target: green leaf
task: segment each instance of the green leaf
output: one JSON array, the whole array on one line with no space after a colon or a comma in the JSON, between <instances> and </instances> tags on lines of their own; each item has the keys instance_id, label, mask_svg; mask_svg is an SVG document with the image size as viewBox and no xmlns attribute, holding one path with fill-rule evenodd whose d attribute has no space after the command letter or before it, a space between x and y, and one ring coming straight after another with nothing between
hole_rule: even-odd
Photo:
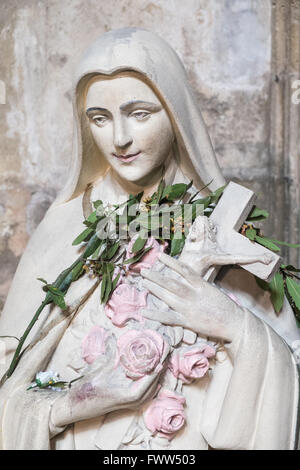
<instances>
[{"instance_id":1,"label":"green leaf","mask_svg":"<svg viewBox=\"0 0 300 470\"><path fill-rule=\"evenodd\" d=\"M124 264L130 264L138 262L146 253L152 249L152 246L151 246L147 248L140 253L131 258L128 259L124 261Z\"/></svg>"},{"instance_id":2,"label":"green leaf","mask_svg":"<svg viewBox=\"0 0 300 470\"><path fill-rule=\"evenodd\" d=\"M106 239L107 239L107 232L109 223L111 219L108 217L105 216L101 218L97 224L96 229L96 233L101 240Z\"/></svg>"},{"instance_id":3,"label":"green leaf","mask_svg":"<svg viewBox=\"0 0 300 470\"><path fill-rule=\"evenodd\" d=\"M135 198L139 203L144 193L144 191L142 191L136 195Z\"/></svg>"},{"instance_id":4,"label":"green leaf","mask_svg":"<svg viewBox=\"0 0 300 470\"><path fill-rule=\"evenodd\" d=\"M192 179L186 186L185 190L181 196L180 199L183 200L183 199L192 185L193 183Z\"/></svg>"},{"instance_id":5,"label":"green leaf","mask_svg":"<svg viewBox=\"0 0 300 470\"><path fill-rule=\"evenodd\" d=\"M150 213L143 213L140 215L134 220L129 224L129 232L136 231L135 229L139 226L142 227L141 232L146 233L148 233L148 230L153 229L151 230L156 230L160 227L161 223L161 220L158 212L153 211L153 212L150 217ZM142 236L139 238L143 238Z\"/></svg>"},{"instance_id":6,"label":"green leaf","mask_svg":"<svg viewBox=\"0 0 300 470\"><path fill-rule=\"evenodd\" d=\"M255 280L258 286L265 291L269 291L270 289L269 283L261 279L256 276L254 276L255 278Z\"/></svg>"},{"instance_id":7,"label":"green leaf","mask_svg":"<svg viewBox=\"0 0 300 470\"><path fill-rule=\"evenodd\" d=\"M102 244L103 240L98 237L97 233L95 233L89 241L84 251L82 256L83 258L87 258L92 255L101 244Z\"/></svg>"},{"instance_id":8,"label":"green leaf","mask_svg":"<svg viewBox=\"0 0 300 470\"><path fill-rule=\"evenodd\" d=\"M165 186L165 181L162 179L159 184L157 192L156 203L159 204L161 200Z\"/></svg>"},{"instance_id":9,"label":"green leaf","mask_svg":"<svg viewBox=\"0 0 300 470\"><path fill-rule=\"evenodd\" d=\"M187 184L186 191L187 191L191 188L193 184L193 180L192 180Z\"/></svg>"},{"instance_id":10,"label":"green leaf","mask_svg":"<svg viewBox=\"0 0 300 470\"><path fill-rule=\"evenodd\" d=\"M78 235L78 236L72 243L73 246L75 246L86 240L94 231L93 229L89 228L88 228Z\"/></svg>"},{"instance_id":11,"label":"green leaf","mask_svg":"<svg viewBox=\"0 0 300 470\"><path fill-rule=\"evenodd\" d=\"M169 201L170 200L173 201L182 197L185 193L187 189L187 185L183 183L177 183L179 184L170 185L166 187L162 195L162 199L167 197Z\"/></svg>"},{"instance_id":12,"label":"green leaf","mask_svg":"<svg viewBox=\"0 0 300 470\"><path fill-rule=\"evenodd\" d=\"M286 277L286 285L288 292L295 304L298 310L300 310L300 286L298 282L289 277Z\"/></svg>"},{"instance_id":13,"label":"green leaf","mask_svg":"<svg viewBox=\"0 0 300 470\"><path fill-rule=\"evenodd\" d=\"M181 238L177 239L172 239L171 243L171 247L170 256L175 256L181 253L182 250L184 246L185 241L185 237L183 235Z\"/></svg>"},{"instance_id":14,"label":"green leaf","mask_svg":"<svg viewBox=\"0 0 300 470\"><path fill-rule=\"evenodd\" d=\"M111 273L109 270L107 276L107 281L106 285L105 294L103 299L103 303L106 304L110 295L112 291L112 282Z\"/></svg>"},{"instance_id":15,"label":"green leaf","mask_svg":"<svg viewBox=\"0 0 300 470\"><path fill-rule=\"evenodd\" d=\"M203 191L205 189L212 183L213 179L212 180L198 191L194 193L188 201L188 204L192 203L197 195Z\"/></svg>"},{"instance_id":16,"label":"green leaf","mask_svg":"<svg viewBox=\"0 0 300 470\"><path fill-rule=\"evenodd\" d=\"M162 199L165 199L167 196L167 198L169 197L169 193L170 193L172 189L172 185L166 185L163 192L162 197Z\"/></svg>"},{"instance_id":17,"label":"green leaf","mask_svg":"<svg viewBox=\"0 0 300 470\"><path fill-rule=\"evenodd\" d=\"M209 195L208 197L196 200L192 202L192 221L194 221L197 215L203 215L205 209L209 206L211 199ZM203 210L201 211L198 210L200 209L196 206L203 206Z\"/></svg>"},{"instance_id":18,"label":"green leaf","mask_svg":"<svg viewBox=\"0 0 300 470\"><path fill-rule=\"evenodd\" d=\"M53 295L61 297L64 297L64 293L58 288L53 286L54 285L48 284L47 285L47 291L51 292Z\"/></svg>"},{"instance_id":19,"label":"green leaf","mask_svg":"<svg viewBox=\"0 0 300 470\"><path fill-rule=\"evenodd\" d=\"M252 241L254 241L255 240L257 235L256 234L256 230L254 228L250 228L246 230L245 234L248 239Z\"/></svg>"},{"instance_id":20,"label":"green leaf","mask_svg":"<svg viewBox=\"0 0 300 470\"><path fill-rule=\"evenodd\" d=\"M295 248L299 248L300 246L300 244L293 244L277 240L273 239L267 239L270 240L272 242L277 243L277 244L289 247Z\"/></svg>"},{"instance_id":21,"label":"green leaf","mask_svg":"<svg viewBox=\"0 0 300 470\"><path fill-rule=\"evenodd\" d=\"M114 291L121 275L121 273L119 273L112 282L112 291Z\"/></svg>"},{"instance_id":22,"label":"green leaf","mask_svg":"<svg viewBox=\"0 0 300 470\"><path fill-rule=\"evenodd\" d=\"M103 249L104 252L105 248L103 245L105 245L105 240L101 240L101 242L98 247L90 257L91 260L98 260L101 250Z\"/></svg>"},{"instance_id":23,"label":"green leaf","mask_svg":"<svg viewBox=\"0 0 300 470\"><path fill-rule=\"evenodd\" d=\"M56 382L52 382L54 383L48 385L49 387L52 386L50 387L61 388L61 389L65 388L66 384L68 384L68 382L66 381L60 381Z\"/></svg>"},{"instance_id":24,"label":"green leaf","mask_svg":"<svg viewBox=\"0 0 300 470\"><path fill-rule=\"evenodd\" d=\"M103 300L105 296L107 281L107 274L103 274L101 285L101 296L100 294L101 299L101 303L103 303Z\"/></svg>"},{"instance_id":25,"label":"green leaf","mask_svg":"<svg viewBox=\"0 0 300 470\"><path fill-rule=\"evenodd\" d=\"M107 271L111 273L113 272L115 268L114 263L106 263L106 269L109 270Z\"/></svg>"},{"instance_id":26,"label":"green leaf","mask_svg":"<svg viewBox=\"0 0 300 470\"><path fill-rule=\"evenodd\" d=\"M96 212L97 211L95 211L91 213L85 221L85 222L89 222L88 227L91 224L95 223L98 219Z\"/></svg>"},{"instance_id":27,"label":"green leaf","mask_svg":"<svg viewBox=\"0 0 300 470\"><path fill-rule=\"evenodd\" d=\"M280 273L276 273L274 277L270 283L269 282L269 287L271 294L271 301L273 305L276 312L278 314L281 310L283 305L284 297L284 281L282 276Z\"/></svg>"},{"instance_id":28,"label":"green leaf","mask_svg":"<svg viewBox=\"0 0 300 470\"><path fill-rule=\"evenodd\" d=\"M60 290L61 286L62 285L63 285L66 278L69 278L70 273L74 266L77 264L78 260L76 262L71 265L71 266L61 272L57 278L54 283L52 283L53 286L59 288Z\"/></svg>"},{"instance_id":29,"label":"green leaf","mask_svg":"<svg viewBox=\"0 0 300 470\"><path fill-rule=\"evenodd\" d=\"M147 241L147 238L142 238L139 236L135 241L133 246L132 248L132 252L135 253L139 252L142 248L143 249Z\"/></svg>"},{"instance_id":30,"label":"green leaf","mask_svg":"<svg viewBox=\"0 0 300 470\"><path fill-rule=\"evenodd\" d=\"M104 205L103 204L102 200L97 200L93 202L93 205L96 210L100 205Z\"/></svg>"},{"instance_id":31,"label":"green leaf","mask_svg":"<svg viewBox=\"0 0 300 470\"><path fill-rule=\"evenodd\" d=\"M120 246L120 241L118 241L112 245L109 249L104 251L103 254L104 258L108 260L112 259L114 257L118 250Z\"/></svg>"},{"instance_id":32,"label":"green leaf","mask_svg":"<svg viewBox=\"0 0 300 470\"><path fill-rule=\"evenodd\" d=\"M281 268L287 270L287 271L296 272L300 272L300 269L293 267L295 266L289 265L281 265Z\"/></svg>"},{"instance_id":33,"label":"green leaf","mask_svg":"<svg viewBox=\"0 0 300 470\"><path fill-rule=\"evenodd\" d=\"M106 303L112 291L112 285L113 287L112 278L112 273L114 269L114 265L111 263L107 264L104 264L103 269L103 274L101 286L101 303Z\"/></svg>"},{"instance_id":34,"label":"green leaf","mask_svg":"<svg viewBox=\"0 0 300 470\"><path fill-rule=\"evenodd\" d=\"M225 185L219 188L214 192L210 195L211 199L211 203L215 203L216 204L221 196L223 192L227 185Z\"/></svg>"},{"instance_id":35,"label":"green leaf","mask_svg":"<svg viewBox=\"0 0 300 470\"><path fill-rule=\"evenodd\" d=\"M54 286L59 288L63 295L65 294L73 281L72 273L70 270L67 275L64 278L59 285L56 286Z\"/></svg>"},{"instance_id":36,"label":"green leaf","mask_svg":"<svg viewBox=\"0 0 300 470\"><path fill-rule=\"evenodd\" d=\"M72 281L74 281L78 280L80 276L84 273L84 268L83 270L84 263L85 262L81 261L71 270Z\"/></svg>"},{"instance_id":37,"label":"green leaf","mask_svg":"<svg viewBox=\"0 0 300 470\"><path fill-rule=\"evenodd\" d=\"M197 205L201 204L205 207L203 208L207 208L211 202L211 198L212 197L208 196L207 197L195 200L191 203L194 205Z\"/></svg>"},{"instance_id":38,"label":"green leaf","mask_svg":"<svg viewBox=\"0 0 300 470\"><path fill-rule=\"evenodd\" d=\"M248 221L261 220L263 220L269 217L269 213L266 210L258 208L259 207L254 206L254 207L250 213L247 218Z\"/></svg>"},{"instance_id":39,"label":"green leaf","mask_svg":"<svg viewBox=\"0 0 300 470\"><path fill-rule=\"evenodd\" d=\"M275 252L281 251L280 250L280 248L276 245L269 239L265 237L261 237L256 235L255 240L258 243L263 246ZM246 233L246 235L248 231L247 229Z\"/></svg>"},{"instance_id":40,"label":"green leaf","mask_svg":"<svg viewBox=\"0 0 300 470\"><path fill-rule=\"evenodd\" d=\"M67 308L65 302L64 297L60 295L55 295L54 293L50 292L50 297L53 302L63 310L65 310Z\"/></svg>"}]
</instances>

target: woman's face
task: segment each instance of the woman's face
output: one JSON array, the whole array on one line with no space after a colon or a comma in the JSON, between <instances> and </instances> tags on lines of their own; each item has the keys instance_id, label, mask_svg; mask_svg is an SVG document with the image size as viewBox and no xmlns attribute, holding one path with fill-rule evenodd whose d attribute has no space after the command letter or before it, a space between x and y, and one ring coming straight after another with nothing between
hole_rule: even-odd
<instances>
[{"instance_id":1,"label":"woman's face","mask_svg":"<svg viewBox=\"0 0 300 470\"><path fill-rule=\"evenodd\" d=\"M105 78L99 77L98 81L93 81L88 89L86 100L86 112L93 137L98 147L108 163L122 179L137 184L145 185L152 180L155 174L160 174L163 165L170 154L174 137L172 126L166 111L157 97L148 85L138 78L126 76L120 76L112 78Z\"/></svg>"}]
</instances>

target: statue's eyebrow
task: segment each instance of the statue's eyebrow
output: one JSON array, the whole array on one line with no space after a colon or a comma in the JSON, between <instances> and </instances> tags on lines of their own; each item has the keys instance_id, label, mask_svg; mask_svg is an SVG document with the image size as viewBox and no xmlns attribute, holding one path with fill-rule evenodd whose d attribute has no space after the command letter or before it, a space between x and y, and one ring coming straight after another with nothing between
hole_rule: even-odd
<instances>
[{"instance_id":1,"label":"statue's eyebrow","mask_svg":"<svg viewBox=\"0 0 300 470\"><path fill-rule=\"evenodd\" d=\"M161 110L163 107L159 104L154 103L140 100L133 100L120 105L120 110L123 111L130 111L128 110L143 108L153 112L157 112Z\"/></svg>"},{"instance_id":2,"label":"statue's eyebrow","mask_svg":"<svg viewBox=\"0 0 300 470\"><path fill-rule=\"evenodd\" d=\"M109 113L109 111L107 109L99 107L91 107L86 110L86 113L88 117L91 117L97 113Z\"/></svg>"}]
</instances>

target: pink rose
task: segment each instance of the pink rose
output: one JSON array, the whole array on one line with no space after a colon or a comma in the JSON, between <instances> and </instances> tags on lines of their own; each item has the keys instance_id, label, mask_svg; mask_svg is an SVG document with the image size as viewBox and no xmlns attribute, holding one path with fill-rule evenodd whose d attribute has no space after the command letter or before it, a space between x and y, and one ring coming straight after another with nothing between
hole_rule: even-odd
<instances>
[{"instance_id":1,"label":"pink rose","mask_svg":"<svg viewBox=\"0 0 300 470\"><path fill-rule=\"evenodd\" d=\"M166 350L168 346L161 335L155 331L147 329L143 330L130 330L120 337L117 342L119 354L120 362L126 371L127 376L133 379L139 379L152 372L158 372L162 369L161 358L165 356Z\"/></svg>"},{"instance_id":2,"label":"pink rose","mask_svg":"<svg viewBox=\"0 0 300 470\"><path fill-rule=\"evenodd\" d=\"M107 332L103 328L98 326L94 326L84 338L81 345L82 351L82 357L88 364L92 364L97 357L105 352L105 341L107 336Z\"/></svg>"},{"instance_id":3,"label":"pink rose","mask_svg":"<svg viewBox=\"0 0 300 470\"><path fill-rule=\"evenodd\" d=\"M167 242L162 243L162 244L152 237L150 237L147 241L144 247L145 248L152 246L152 249L147 252L142 258L141 260L128 266L129 270L140 274L141 269L148 269L152 267L158 258L158 255L164 251L168 245ZM134 257L135 254L132 252L132 248L138 236L137 234L129 243L126 252L126 259Z\"/></svg>"},{"instance_id":4,"label":"pink rose","mask_svg":"<svg viewBox=\"0 0 300 470\"><path fill-rule=\"evenodd\" d=\"M185 350L177 350L173 351L172 355L169 362L168 367L176 378L178 378L187 384L191 383L195 379L203 377L206 373L209 368L209 363L208 358L211 358L215 356L215 349L208 345L204 344L202 345L196 346L191 349Z\"/></svg>"},{"instance_id":5,"label":"pink rose","mask_svg":"<svg viewBox=\"0 0 300 470\"><path fill-rule=\"evenodd\" d=\"M121 283L113 292L110 299L105 306L105 312L109 319L110 318L113 324L117 326L123 326L129 319L133 319L140 320L143 318L139 313L140 309L146 307L146 298L149 292L145 291L138 291L135 287L125 283Z\"/></svg>"},{"instance_id":6,"label":"pink rose","mask_svg":"<svg viewBox=\"0 0 300 470\"><path fill-rule=\"evenodd\" d=\"M184 408L185 398L169 390L162 390L156 399L152 401L150 405L144 413L144 420L147 427L152 433L158 432L160 436L171 440L177 432L177 431L181 429L185 423L185 417Z\"/></svg>"}]
</instances>

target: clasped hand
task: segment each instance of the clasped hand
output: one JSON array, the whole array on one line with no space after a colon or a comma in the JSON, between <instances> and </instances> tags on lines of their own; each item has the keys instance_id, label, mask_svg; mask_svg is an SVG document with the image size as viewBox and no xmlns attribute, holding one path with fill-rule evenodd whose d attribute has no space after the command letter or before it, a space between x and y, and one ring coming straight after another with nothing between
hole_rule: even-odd
<instances>
[{"instance_id":1,"label":"clasped hand","mask_svg":"<svg viewBox=\"0 0 300 470\"><path fill-rule=\"evenodd\" d=\"M147 318L158 321L164 324L183 327L194 331L199 334L217 338L230 342L234 340L236 336L241 334L244 317L243 309L239 306L220 290L215 286L203 280L191 267L176 259L163 253L159 256L159 260L163 263L172 271L180 275L175 279L170 276L170 271L161 273L156 271L142 269L141 274L144 278L143 284L145 288L158 298L167 304L171 308L167 311L163 311L159 310L155 311L145 309L141 312Z\"/></svg>"},{"instance_id":2,"label":"clasped hand","mask_svg":"<svg viewBox=\"0 0 300 470\"><path fill-rule=\"evenodd\" d=\"M54 402L51 419L55 427L62 427L75 422L101 416L109 412L124 409L133 409L137 408L144 402L155 394L159 378L164 369L159 368L154 372L134 381L127 377L121 365L116 363L116 357L117 351L116 342L114 337L110 337L107 342L105 354L96 359L94 363L86 368L83 372L83 377L72 385L70 390L62 393L60 397ZM163 364L168 352L166 349L166 355L160 359Z\"/></svg>"}]
</instances>

